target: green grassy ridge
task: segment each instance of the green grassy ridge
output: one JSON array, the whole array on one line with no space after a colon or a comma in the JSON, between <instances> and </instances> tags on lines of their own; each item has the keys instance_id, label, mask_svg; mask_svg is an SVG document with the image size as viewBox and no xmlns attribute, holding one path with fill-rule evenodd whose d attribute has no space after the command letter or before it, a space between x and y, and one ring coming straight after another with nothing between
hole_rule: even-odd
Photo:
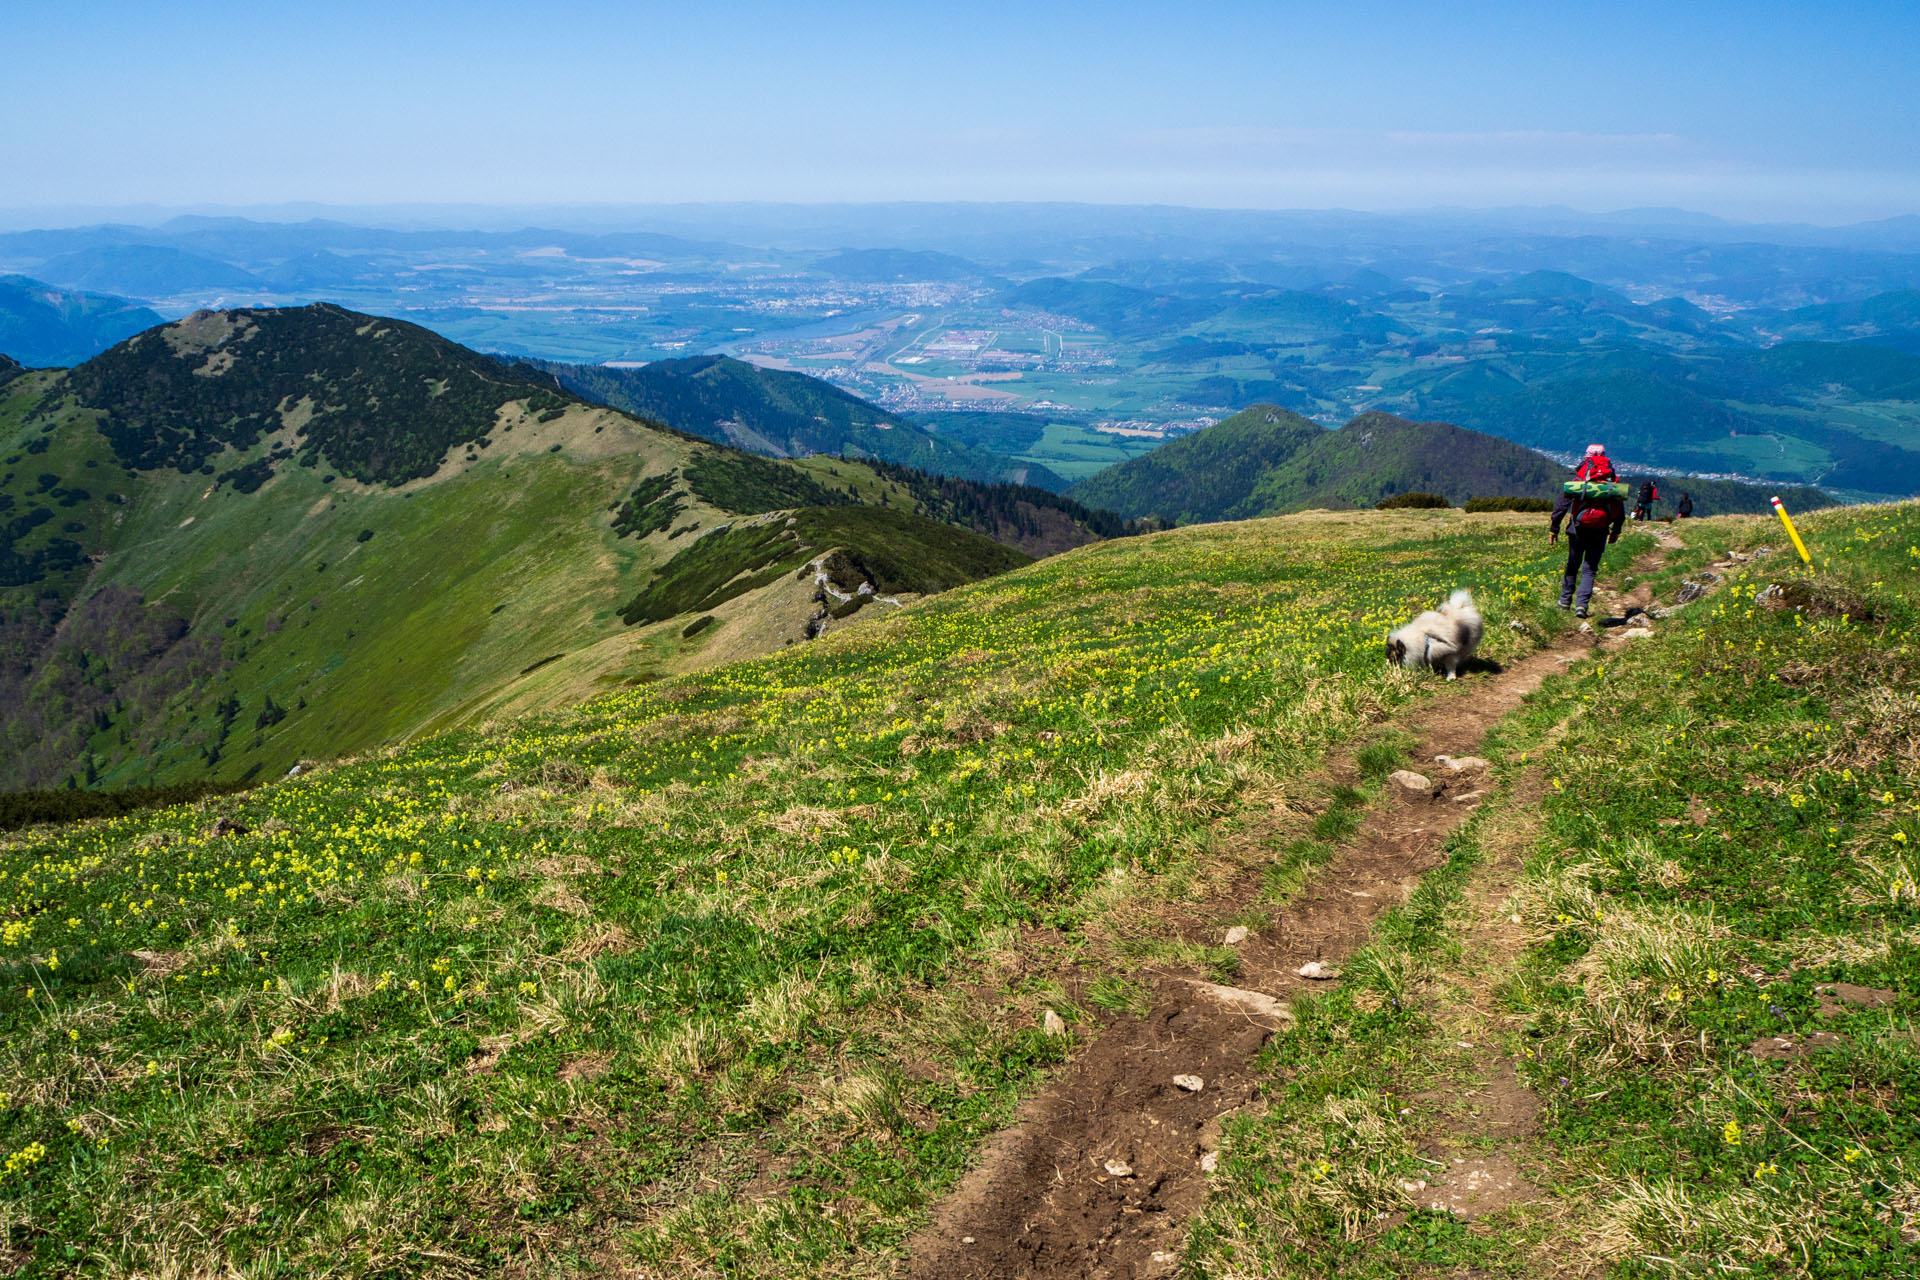
<instances>
[{"instance_id":1,"label":"green grassy ridge","mask_svg":"<svg viewBox=\"0 0 1920 1280\"><path fill-rule=\"evenodd\" d=\"M1384 629L1458 584L1475 586L1491 621L1488 655L1512 657L1523 645L1507 618L1545 622L1555 559L1529 524L1425 511L1252 522L1098 544L932 598L884 621L770 657L616 694L570 712L384 752L208 805L0 839L0 1151L16 1165L0 1183L27 1276L150 1269L163 1255L197 1268L489 1270L532 1262L561 1275L623 1262L677 1272L888 1274L911 1224L1068 1044L1039 1031L1042 1005L1085 1016L1046 976L1058 958L1119 953L1128 972L1140 963L1139 908L1194 892L1219 861L1222 832L1296 786L1332 746L1364 733L1423 686L1379 659ZM239 819L246 834L212 834L216 814Z\"/></svg>"},{"instance_id":2,"label":"green grassy ridge","mask_svg":"<svg viewBox=\"0 0 1920 1280\"><path fill-rule=\"evenodd\" d=\"M0 490L26 504L42 467L90 498L32 531L14 552L46 553L59 539L74 546L60 573L41 572L8 593L12 642L26 646L33 683L10 691L33 713L10 718L8 760L14 785L58 783L69 770L110 785L283 770L298 759L375 746L519 672L529 661L606 632L615 607L662 557L646 547L621 546L601 511L640 474L679 463L689 452L672 437L616 421L622 447L578 460L546 452L513 455L497 450L435 483L407 490L348 486L308 468L287 467L261 490L246 494L173 469L128 473L83 411L43 419L31 409L37 385L10 387L0 406L0 436L20 458ZM255 726L268 697L289 712L282 721ZM196 678L182 685L173 670L195 649ZM127 646L164 619L168 641Z\"/></svg>"},{"instance_id":3,"label":"green grassy ridge","mask_svg":"<svg viewBox=\"0 0 1920 1280\"><path fill-rule=\"evenodd\" d=\"M818 468L753 457L611 411L591 408L415 328L328 307L204 314L147 334L69 373L25 373L0 387L0 644L16 660L0 673L0 787L124 786L207 777L272 777L297 761L368 749L497 702L542 660L600 645L625 629L618 613L686 543L678 540L768 509L892 501L911 511L946 492L903 471L884 480L858 462ZM604 660L633 678L700 648L681 641L608 651ZM898 559L905 546L877 524L846 524L847 555ZM926 580L954 581L948 542L970 546L968 534L926 528L913 545L944 567ZM288 379L337 396L293 435ZM369 445L369 483L353 483L333 470L341 440ZM235 362L215 376L191 372L229 355ZM421 394L442 416L415 417Z\"/></svg>"},{"instance_id":4,"label":"green grassy ridge","mask_svg":"<svg viewBox=\"0 0 1920 1280\"><path fill-rule=\"evenodd\" d=\"M1131 517L1154 515L1179 523L1248 517L1316 507L1335 509L1372 506L1381 499L1404 492L1434 492L1458 505L1475 496L1555 497L1569 470L1552 460L1501 437L1438 422L1412 422L1381 412L1364 413L1333 432L1277 406L1261 405L1092 476L1069 490L1074 499ZM1826 494L1802 487L1769 490L1750 485L1690 477L1656 477L1666 498L1676 500L1681 489L1692 491L1701 513L1763 512L1776 491L1796 510L1829 504Z\"/></svg>"}]
</instances>

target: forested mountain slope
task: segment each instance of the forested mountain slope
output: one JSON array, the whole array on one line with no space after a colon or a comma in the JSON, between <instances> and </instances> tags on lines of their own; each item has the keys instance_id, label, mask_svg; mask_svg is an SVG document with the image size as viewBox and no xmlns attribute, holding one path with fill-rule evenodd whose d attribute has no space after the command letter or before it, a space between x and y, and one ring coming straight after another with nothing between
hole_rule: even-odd
<instances>
[{"instance_id":1,"label":"forested mountain slope","mask_svg":"<svg viewBox=\"0 0 1920 1280\"><path fill-rule=\"evenodd\" d=\"M1066 482L1039 464L1019 462L952 441L819 379L802 374L763 368L724 355L660 360L635 369L535 362L580 396L708 438L767 456L792 457L821 454L869 457L934 473L987 482L1012 482L1059 492Z\"/></svg>"},{"instance_id":2,"label":"forested mountain slope","mask_svg":"<svg viewBox=\"0 0 1920 1280\"><path fill-rule=\"evenodd\" d=\"M1367 507L1397 493L1438 493L1457 505L1475 496L1553 497L1571 472L1558 462L1507 440L1439 422L1414 422L1380 412L1365 413L1333 431L1276 406L1261 405L1087 478L1068 491L1074 499L1133 518L1155 516L1181 523L1270 515L1314 507L1340 508ZM1764 512L1774 492L1799 509L1828 504L1826 495L1805 487L1760 488L1731 482L1664 476L1655 478L1667 499L1690 490L1702 513Z\"/></svg>"},{"instance_id":3,"label":"forested mountain slope","mask_svg":"<svg viewBox=\"0 0 1920 1280\"><path fill-rule=\"evenodd\" d=\"M1020 502L973 485L942 501L932 479L843 461L780 462L756 457L580 400L528 366L508 367L412 325L325 306L202 313L140 334L71 370L0 373L0 790L261 775L306 758L363 749L501 707L539 709L668 670L762 652L871 616L876 596L937 590L1028 561L1021 551L921 514L923 503L1021 541ZM1099 537L1056 507L1056 542Z\"/></svg>"}]
</instances>

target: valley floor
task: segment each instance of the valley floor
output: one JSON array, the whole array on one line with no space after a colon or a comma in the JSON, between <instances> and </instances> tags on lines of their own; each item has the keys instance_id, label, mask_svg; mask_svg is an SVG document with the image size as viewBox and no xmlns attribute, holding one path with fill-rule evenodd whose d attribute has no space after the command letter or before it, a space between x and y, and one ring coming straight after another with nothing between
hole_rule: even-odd
<instances>
[{"instance_id":1,"label":"valley floor","mask_svg":"<svg viewBox=\"0 0 1920 1280\"><path fill-rule=\"evenodd\" d=\"M569 713L443 737L197 807L9 836L0 847L0 1256L20 1275L1180 1275L1897 1274L1917 1266L1913 1030L1919 710L1911 629L1920 508L1841 510L1807 522L1817 567L1803 572L1759 521L1690 522L1674 546L1635 531L1611 557L1617 607L1592 637L1552 607L1559 563L1535 519L1419 512L1305 516L1189 529L1084 548L787 653L613 695ZM1464 584L1490 619L1483 668L1446 687L1381 662L1384 630Z\"/></svg>"}]
</instances>

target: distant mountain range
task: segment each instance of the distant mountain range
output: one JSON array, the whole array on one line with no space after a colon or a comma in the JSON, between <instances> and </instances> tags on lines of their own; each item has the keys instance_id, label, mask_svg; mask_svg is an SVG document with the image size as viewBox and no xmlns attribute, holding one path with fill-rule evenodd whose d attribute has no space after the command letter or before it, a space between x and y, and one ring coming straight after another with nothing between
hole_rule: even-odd
<instances>
[{"instance_id":1,"label":"distant mountain range","mask_svg":"<svg viewBox=\"0 0 1920 1280\"><path fill-rule=\"evenodd\" d=\"M0 351L31 367L66 366L81 362L128 337L162 321L155 311L120 297L66 290L20 276L0 276Z\"/></svg>"},{"instance_id":2,"label":"distant mountain range","mask_svg":"<svg viewBox=\"0 0 1920 1280\"><path fill-rule=\"evenodd\" d=\"M873 283L914 281L979 279L992 274L979 265L961 257L936 252L885 248L870 249L846 249L822 258L813 264L816 271L844 280Z\"/></svg>"},{"instance_id":3,"label":"distant mountain range","mask_svg":"<svg viewBox=\"0 0 1920 1280\"><path fill-rule=\"evenodd\" d=\"M1124 530L1117 520L1040 490L938 477L854 459L768 460L581 399L538 368L504 365L412 324L322 305L204 312L142 332L69 370L27 371L0 359L0 689L0 789L254 776L486 716L569 703L668 671L767 652L888 611L887 597L936 591L1029 561L1019 545L1050 552Z\"/></svg>"},{"instance_id":4,"label":"distant mountain range","mask_svg":"<svg viewBox=\"0 0 1920 1280\"><path fill-rule=\"evenodd\" d=\"M1318 507L1341 508L1371 507L1384 498L1407 492L1437 493L1458 505L1475 496L1552 497L1570 473L1566 466L1505 440L1440 422L1414 422L1379 412L1364 414L1334 431L1277 406L1256 406L1204 430L1099 473L1068 490L1071 498L1130 517L1155 517L1178 523L1242 519ZM1796 487L1769 490L1717 480L1660 477L1660 488L1672 499L1683 489L1694 495L1699 515L1767 511L1769 494L1777 492L1798 509L1831 504L1818 490Z\"/></svg>"},{"instance_id":5,"label":"distant mountain range","mask_svg":"<svg viewBox=\"0 0 1920 1280\"><path fill-rule=\"evenodd\" d=\"M54 284L77 289L107 291L139 297L168 297L185 293L218 293L267 290L267 283L258 276L223 261L163 245L93 245L50 258L35 267L36 276Z\"/></svg>"},{"instance_id":6,"label":"distant mountain range","mask_svg":"<svg viewBox=\"0 0 1920 1280\"><path fill-rule=\"evenodd\" d=\"M615 368L530 361L579 396L769 457L827 454L874 458L924 471L988 482L1010 482L1061 492L1068 482L1039 464L1021 463L952 441L814 377L760 367L729 357L712 355L656 361L639 368Z\"/></svg>"},{"instance_id":7,"label":"distant mountain range","mask_svg":"<svg viewBox=\"0 0 1920 1280\"><path fill-rule=\"evenodd\" d=\"M842 451L973 478L1054 488L1146 450L1157 432L1271 403L1331 424L1371 411L1451 423L1558 453L1598 434L1646 465L1769 483L1813 483L1849 500L1920 494L1920 401L1905 367L1859 348L1920 359L1920 252L1913 218L1843 229L1745 227L1667 209L1592 216L1553 208L1381 215L1014 206L793 208L652 210L634 230L607 230L624 215L574 213L568 226L488 218L488 229L209 218L0 233L0 268L45 282L44 290L149 298L161 316L238 301L327 301L414 320L468 347L568 362L575 391L772 455ZM724 364L699 369L668 405L644 400L686 352L724 351L832 380L874 408L861 418L811 391L800 397ZM110 322L67 309L64 321L37 315L40 337L0 335L1 349L31 363L75 363L155 318L151 312ZM654 370L626 378L601 366L651 362Z\"/></svg>"}]
</instances>

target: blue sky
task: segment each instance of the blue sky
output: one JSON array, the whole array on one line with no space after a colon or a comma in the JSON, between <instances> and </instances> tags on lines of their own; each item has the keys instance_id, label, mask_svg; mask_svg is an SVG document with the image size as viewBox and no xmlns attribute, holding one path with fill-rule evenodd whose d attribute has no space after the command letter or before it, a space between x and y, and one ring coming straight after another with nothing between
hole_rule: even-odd
<instances>
[{"instance_id":1,"label":"blue sky","mask_svg":"<svg viewBox=\"0 0 1920 1280\"><path fill-rule=\"evenodd\" d=\"M1920 211L1920 114L1912 111L1920 4L1411 4L869 4L425 3L231 4L9 0L0 99L0 205L505 203L743 200L1033 199L1283 208L1401 208L1563 203L1590 210L1667 204L1745 218L1836 222Z\"/></svg>"}]
</instances>

